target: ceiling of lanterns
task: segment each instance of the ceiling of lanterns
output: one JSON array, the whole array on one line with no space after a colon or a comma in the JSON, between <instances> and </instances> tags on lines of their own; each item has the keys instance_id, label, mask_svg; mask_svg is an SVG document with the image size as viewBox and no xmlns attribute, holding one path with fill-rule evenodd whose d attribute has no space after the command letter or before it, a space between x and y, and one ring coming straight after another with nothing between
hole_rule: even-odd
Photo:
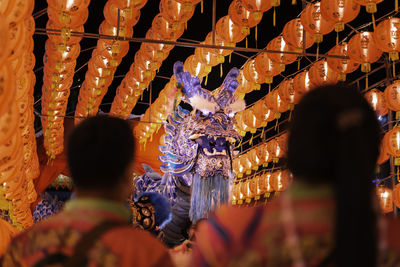
<instances>
[{"instance_id":1,"label":"ceiling of lanterns","mask_svg":"<svg viewBox=\"0 0 400 267\"><path fill-rule=\"evenodd\" d=\"M99 110L126 118L131 114L143 114L148 108L150 103L157 102L161 91L172 86L172 82L167 86L172 75L172 64L178 60L185 62L188 57L195 55L195 48L177 45L163 55L163 60L151 66L152 70L158 69L148 77L149 82L139 85L140 91L135 93L135 99L120 96L118 88L122 87L123 82L131 77L133 66L137 66L141 49L141 43L136 40L130 42L125 56L118 59L115 65L115 72L112 78L102 82L107 84L103 90L93 93L101 96L96 104ZM86 104L82 109L82 103L78 104L79 95L80 91L82 98L91 94L83 94L82 84L87 78L88 68L91 64L93 51L96 47L97 40L94 35L100 32L104 20L110 20L110 16L105 18L100 10L106 6L107 0L97 0L88 5L88 19L84 25L85 33L92 34L89 39L85 37L80 41L81 51L76 60L76 65L66 111L67 116L85 117L96 113L97 109L89 111ZM270 41L280 36L289 21L299 17L303 9L310 1L298 1L293 5L292 1L281 1L280 5L256 16L259 22L250 21L250 33L247 38L239 38L236 47L263 48L276 50L276 46L271 46ZM306 43L306 52L308 56L301 57L299 62L294 55L287 55L287 60L283 62L284 71L279 74L273 73L273 79L266 79L267 83L258 81L252 89L261 89L241 92L248 104L258 101L266 95L270 89L277 87L286 78L310 66L317 59L311 55L318 53L320 58L335 45L337 36L334 30L323 37L323 41L318 46L311 41ZM202 9L201 3L193 4L194 13L189 12L187 23L174 25L174 30L184 32L176 42L197 43L206 40L209 44L212 37L213 0L204 0ZM254 52L236 51L229 56L213 58L218 62L212 62L213 68L209 67L201 75L209 74L203 77L203 87L212 90L222 81L221 73L226 73L230 68L235 67L246 69L245 63L254 58L258 53ZM134 14L130 14L132 21L129 26L133 26L133 37L140 39L149 36L149 31L154 25L153 20L160 16L159 1L148 0L144 6L140 6ZM38 114L35 127L37 131L41 129L39 116L44 114L41 103L43 94L43 61L44 49L47 36L38 34L35 38L35 54L37 59L35 69L37 80L35 87L35 109ZM349 38L349 34L355 34L356 30L366 30L373 31L371 23L371 15L361 6L361 10L356 18L349 22L339 34L339 41ZM47 6L47 1L36 1L35 8L37 33L46 28L48 17L42 12ZM230 2L224 1L215 1L215 23L227 15L230 7ZM390 0L379 4L375 16L376 20L389 13L393 14L394 4ZM372 84L386 77L386 70L382 68L369 76L369 83ZM348 81L355 80L363 74L360 69L346 76ZM115 105L119 98L121 102L129 103L124 105L124 110L116 110ZM290 107L286 109L281 109L283 120L289 116L290 112L286 112ZM383 56L379 62L372 65L372 69L382 66ZM120 37L126 34L130 36L131 32L119 32ZM271 114L271 120L278 118L278 114ZM273 126L269 134L274 134L277 129ZM144 122L155 121L149 116ZM301 51L300 44L293 44L298 47L297 52ZM217 32L220 25L217 23L216 28ZM165 98L165 94L161 93L161 98ZM126 15L122 9L121 16ZM359 82L360 87L365 86ZM166 119L164 115L160 120ZM113 35L112 31L107 33ZM148 45L152 43L143 43Z\"/></svg>"}]
</instances>

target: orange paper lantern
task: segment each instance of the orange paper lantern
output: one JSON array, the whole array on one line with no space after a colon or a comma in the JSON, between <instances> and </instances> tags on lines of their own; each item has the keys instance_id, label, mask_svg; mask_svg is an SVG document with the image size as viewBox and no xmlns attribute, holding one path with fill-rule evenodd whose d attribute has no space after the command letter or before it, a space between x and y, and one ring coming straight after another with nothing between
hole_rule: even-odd
<instances>
[{"instance_id":1,"label":"orange paper lantern","mask_svg":"<svg viewBox=\"0 0 400 267\"><path fill-rule=\"evenodd\" d=\"M243 99L245 94L250 92L254 90L258 90L262 87L260 85L253 82L247 80L244 76L244 74L242 70L239 75L236 79L237 80L239 84L235 92L239 97L239 98Z\"/></svg>"},{"instance_id":2,"label":"orange paper lantern","mask_svg":"<svg viewBox=\"0 0 400 267\"><path fill-rule=\"evenodd\" d=\"M268 197L270 193L271 193L275 190L274 189L271 184L271 178L272 174L270 173L264 173L263 175L262 173L263 185L264 187L262 189L263 193Z\"/></svg>"},{"instance_id":3,"label":"orange paper lantern","mask_svg":"<svg viewBox=\"0 0 400 267\"><path fill-rule=\"evenodd\" d=\"M266 78L266 83L271 84L273 81L273 77L281 73L282 69L282 65L278 64L271 60L267 53L260 53L256 56L254 64L255 68L255 69L258 73L262 73Z\"/></svg>"},{"instance_id":4,"label":"orange paper lantern","mask_svg":"<svg viewBox=\"0 0 400 267\"><path fill-rule=\"evenodd\" d=\"M216 26L216 34L220 37L225 41L229 43L237 43L243 40L250 32L249 28L238 25L233 22L229 16L225 16L223 17L217 21Z\"/></svg>"},{"instance_id":5,"label":"orange paper lantern","mask_svg":"<svg viewBox=\"0 0 400 267\"><path fill-rule=\"evenodd\" d=\"M265 98L265 103L268 108L272 110L271 111L275 113L275 118L278 119L280 118L280 113L286 112L288 110L289 106L289 104L282 99L281 98L279 94L278 90L274 90L267 94L267 95Z\"/></svg>"},{"instance_id":6,"label":"orange paper lantern","mask_svg":"<svg viewBox=\"0 0 400 267\"><path fill-rule=\"evenodd\" d=\"M370 64L375 62L382 56L382 51L378 47L373 37L373 32L361 32L353 36L350 40L348 44L348 53L350 58L356 62L362 64L360 69L364 72L369 72L371 69Z\"/></svg>"},{"instance_id":7,"label":"orange paper lantern","mask_svg":"<svg viewBox=\"0 0 400 267\"><path fill-rule=\"evenodd\" d=\"M261 145L256 147L257 153L260 157L262 163L265 168L268 164L268 163L272 161L272 156L269 152L267 148L267 144L263 144Z\"/></svg>"},{"instance_id":8,"label":"orange paper lantern","mask_svg":"<svg viewBox=\"0 0 400 267\"><path fill-rule=\"evenodd\" d=\"M63 27L74 28L82 25L87 21L88 15L88 10L89 9L85 8L76 13L72 14L71 14L67 12L57 10L53 8L49 7L47 10L47 12L49 19L53 21L56 26L61 28Z\"/></svg>"},{"instance_id":9,"label":"orange paper lantern","mask_svg":"<svg viewBox=\"0 0 400 267\"><path fill-rule=\"evenodd\" d=\"M262 13L257 11L251 11L246 8L242 0L233 0L229 6L228 13L228 14L234 23L241 26L249 27L251 28L255 26L261 21L262 17Z\"/></svg>"},{"instance_id":10,"label":"orange paper lantern","mask_svg":"<svg viewBox=\"0 0 400 267\"><path fill-rule=\"evenodd\" d=\"M285 102L289 103L289 109L293 109L294 107L293 105L298 103L300 98L299 99L299 95L295 92L294 85L294 80L292 79L288 79L283 81L279 84L278 91L279 95Z\"/></svg>"},{"instance_id":11,"label":"orange paper lantern","mask_svg":"<svg viewBox=\"0 0 400 267\"><path fill-rule=\"evenodd\" d=\"M190 55L185 61L184 66L184 70L188 72L193 76L197 77L200 79L201 79L209 73L211 72L211 66L209 66L199 61L195 58L195 55Z\"/></svg>"},{"instance_id":12,"label":"orange paper lantern","mask_svg":"<svg viewBox=\"0 0 400 267\"><path fill-rule=\"evenodd\" d=\"M261 127L265 127L267 124L269 122L275 119L274 112L266 106L265 101L259 100L261 101L257 101L251 108L252 109L254 114L258 121L261 121Z\"/></svg>"},{"instance_id":13,"label":"orange paper lantern","mask_svg":"<svg viewBox=\"0 0 400 267\"><path fill-rule=\"evenodd\" d=\"M283 191L287 189L291 183L292 179L292 174L287 170L282 170L284 171L279 171L272 173L270 179L270 183L273 189L278 192Z\"/></svg>"},{"instance_id":14,"label":"orange paper lantern","mask_svg":"<svg viewBox=\"0 0 400 267\"><path fill-rule=\"evenodd\" d=\"M400 18L389 18L379 23L374 32L374 37L378 48L385 52L389 53L389 58L391 61L395 61L399 59L400 43Z\"/></svg>"},{"instance_id":15,"label":"orange paper lantern","mask_svg":"<svg viewBox=\"0 0 400 267\"><path fill-rule=\"evenodd\" d=\"M67 0L69 1L63 0L47 0L49 7L53 8L57 10L67 12L72 14L80 11L87 8L90 2L90 0Z\"/></svg>"},{"instance_id":16,"label":"orange paper lantern","mask_svg":"<svg viewBox=\"0 0 400 267\"><path fill-rule=\"evenodd\" d=\"M266 75L265 77L265 72L258 72L255 66L255 59L253 59L246 62L243 68L243 73L246 80L259 84L262 84L266 82L267 80Z\"/></svg>"},{"instance_id":17,"label":"orange paper lantern","mask_svg":"<svg viewBox=\"0 0 400 267\"><path fill-rule=\"evenodd\" d=\"M164 18L161 14L159 14L154 17L152 24L152 28L155 32L160 34L160 36L169 40L172 39L176 40L177 39L183 34L184 30L184 23L180 22L172 22L172 23Z\"/></svg>"},{"instance_id":18,"label":"orange paper lantern","mask_svg":"<svg viewBox=\"0 0 400 267\"><path fill-rule=\"evenodd\" d=\"M334 22L323 17L322 18L320 7L320 2L316 2L308 5L303 11L300 18L303 26L306 31L314 36L314 41L319 44L323 39L323 35L330 33L334 28Z\"/></svg>"},{"instance_id":19,"label":"orange paper lantern","mask_svg":"<svg viewBox=\"0 0 400 267\"><path fill-rule=\"evenodd\" d=\"M350 73L358 69L358 68L360 64L350 59L344 59L331 57L327 57L327 62L329 67L335 71L339 73L338 76L338 80L343 81L347 80L346 79L346 73ZM331 49L328 53L328 55L343 56L348 56L348 45L346 42L342 42Z\"/></svg>"},{"instance_id":20,"label":"orange paper lantern","mask_svg":"<svg viewBox=\"0 0 400 267\"><path fill-rule=\"evenodd\" d=\"M279 144L275 138L266 143L266 149L267 149L269 153L272 158L273 162L276 163L278 162L279 158L281 158L282 154L281 148L280 148Z\"/></svg>"},{"instance_id":21,"label":"orange paper lantern","mask_svg":"<svg viewBox=\"0 0 400 267\"><path fill-rule=\"evenodd\" d=\"M258 154L256 149L252 149L247 153L248 155L249 160L252 162L253 170L258 170L259 166L262 164L262 160L261 155Z\"/></svg>"},{"instance_id":22,"label":"orange paper lantern","mask_svg":"<svg viewBox=\"0 0 400 267\"><path fill-rule=\"evenodd\" d=\"M107 1L104 7L103 12L105 19L109 23L115 27L119 26L117 25L131 27L135 25L139 21L140 15L140 10L136 8L130 7L127 6L123 8L119 8L117 4L116 3L111 1ZM118 8L119 10L119 15L118 12Z\"/></svg>"},{"instance_id":23,"label":"orange paper lantern","mask_svg":"<svg viewBox=\"0 0 400 267\"><path fill-rule=\"evenodd\" d=\"M381 211L383 213L388 213L393 211L393 203L392 190L388 188L379 186L381 187L379 187L376 188L376 193L379 200Z\"/></svg>"},{"instance_id":24,"label":"orange paper lantern","mask_svg":"<svg viewBox=\"0 0 400 267\"><path fill-rule=\"evenodd\" d=\"M214 45L221 46L235 47L235 43L223 41L225 40L220 37L220 36L216 34L214 37ZM233 51L234 50L226 49L210 49L210 52L214 54L225 56L226 56L230 55ZM211 32L209 33L208 33L203 43L209 45L213 45L212 34L212 32Z\"/></svg>"},{"instance_id":25,"label":"orange paper lantern","mask_svg":"<svg viewBox=\"0 0 400 267\"><path fill-rule=\"evenodd\" d=\"M397 208L400 208L400 183L396 185L393 190L392 194L393 198L393 202Z\"/></svg>"},{"instance_id":26,"label":"orange paper lantern","mask_svg":"<svg viewBox=\"0 0 400 267\"><path fill-rule=\"evenodd\" d=\"M247 10L254 11L265 12L271 8L271 1L269 0L243 0L243 3Z\"/></svg>"},{"instance_id":27,"label":"orange paper lantern","mask_svg":"<svg viewBox=\"0 0 400 267\"><path fill-rule=\"evenodd\" d=\"M141 9L147 2L147 0L108 0L111 2L116 5L119 9L123 9L128 7L132 7L136 9Z\"/></svg>"},{"instance_id":28,"label":"orange paper lantern","mask_svg":"<svg viewBox=\"0 0 400 267\"><path fill-rule=\"evenodd\" d=\"M387 86L384 92L385 102L388 108L394 111L400 111L400 81L398 80L396 81L394 81L391 85Z\"/></svg>"},{"instance_id":29,"label":"orange paper lantern","mask_svg":"<svg viewBox=\"0 0 400 267\"><path fill-rule=\"evenodd\" d=\"M249 128L250 132L254 134L256 132L257 128L261 127L261 125L262 121L257 119L252 109L251 108L243 111L243 121L247 126Z\"/></svg>"},{"instance_id":30,"label":"orange paper lantern","mask_svg":"<svg viewBox=\"0 0 400 267\"><path fill-rule=\"evenodd\" d=\"M305 47L303 44L304 40L303 31L303 26L300 18L296 18L286 23L282 32L283 39L284 39L287 44L293 47L299 52L312 46L314 42L314 37L310 34L306 34L305 39Z\"/></svg>"},{"instance_id":31,"label":"orange paper lantern","mask_svg":"<svg viewBox=\"0 0 400 267\"><path fill-rule=\"evenodd\" d=\"M400 127L394 127L394 128L386 133L384 139L387 151L391 156L396 157L400 157Z\"/></svg>"},{"instance_id":32,"label":"orange paper lantern","mask_svg":"<svg viewBox=\"0 0 400 267\"><path fill-rule=\"evenodd\" d=\"M380 91L376 89L372 89L365 94L365 97L375 111L378 117L379 116L383 116L387 114L388 110L386 105L384 96L383 92Z\"/></svg>"},{"instance_id":33,"label":"orange paper lantern","mask_svg":"<svg viewBox=\"0 0 400 267\"><path fill-rule=\"evenodd\" d=\"M165 19L172 23L177 22L185 22L189 20L193 15L195 7L193 3L189 2L186 2L182 3L178 1L174 0L161 0L160 3L159 7L160 13Z\"/></svg>"},{"instance_id":34,"label":"orange paper lantern","mask_svg":"<svg viewBox=\"0 0 400 267\"><path fill-rule=\"evenodd\" d=\"M387 145L386 147L387 140L386 140L388 136L386 134L381 142L380 146L380 150L379 155L377 161L377 165L380 165L387 161L390 157L390 155L387 150Z\"/></svg>"},{"instance_id":35,"label":"orange paper lantern","mask_svg":"<svg viewBox=\"0 0 400 267\"><path fill-rule=\"evenodd\" d=\"M344 30L344 24L350 22L356 18L360 11L360 5L353 0L321 0L320 5L321 13L323 18L330 20L335 22L335 32L339 32Z\"/></svg>"},{"instance_id":36,"label":"orange paper lantern","mask_svg":"<svg viewBox=\"0 0 400 267\"><path fill-rule=\"evenodd\" d=\"M337 83L338 79L338 73L330 68L329 68L328 64L326 60L321 60L319 61L314 63L309 70L309 75L310 81L313 85L315 88L316 86L331 85Z\"/></svg>"},{"instance_id":37,"label":"orange paper lantern","mask_svg":"<svg viewBox=\"0 0 400 267\"><path fill-rule=\"evenodd\" d=\"M284 65L292 63L297 60L297 55L295 54L272 53L271 52L267 54L270 58L270 59L277 63L281 64L281 70L284 70ZM282 36L278 36L270 41L265 49L270 50L281 51L290 52L294 52L294 49L286 43L286 42Z\"/></svg>"},{"instance_id":38,"label":"orange paper lantern","mask_svg":"<svg viewBox=\"0 0 400 267\"><path fill-rule=\"evenodd\" d=\"M300 98L312 88L312 85L310 81L309 73L308 71L304 71L299 73L293 78L293 86L295 91L299 98Z\"/></svg>"}]
</instances>

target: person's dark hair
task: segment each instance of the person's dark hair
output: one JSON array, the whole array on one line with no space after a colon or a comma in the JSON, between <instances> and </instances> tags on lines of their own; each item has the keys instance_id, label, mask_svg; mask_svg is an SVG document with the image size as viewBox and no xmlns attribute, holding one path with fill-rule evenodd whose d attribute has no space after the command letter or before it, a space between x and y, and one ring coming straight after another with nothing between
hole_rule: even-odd
<instances>
[{"instance_id":1,"label":"person's dark hair","mask_svg":"<svg viewBox=\"0 0 400 267\"><path fill-rule=\"evenodd\" d=\"M131 127L128 122L118 118L103 116L95 116L87 119L80 123L69 135L67 151L68 164L74 184L79 189L111 189L123 179L133 159L134 153L134 140Z\"/></svg>"},{"instance_id":2,"label":"person's dark hair","mask_svg":"<svg viewBox=\"0 0 400 267\"><path fill-rule=\"evenodd\" d=\"M288 144L288 167L297 179L310 183L331 183L335 189L336 205L335 246L331 255L330 263L334 262L336 266L375 266L377 261L377 243L376 216L373 204L373 194L374 186L370 178L374 176L379 149L380 139L380 127L373 109L356 88L338 85L318 88L308 93L296 107L290 129Z\"/></svg>"}]
</instances>

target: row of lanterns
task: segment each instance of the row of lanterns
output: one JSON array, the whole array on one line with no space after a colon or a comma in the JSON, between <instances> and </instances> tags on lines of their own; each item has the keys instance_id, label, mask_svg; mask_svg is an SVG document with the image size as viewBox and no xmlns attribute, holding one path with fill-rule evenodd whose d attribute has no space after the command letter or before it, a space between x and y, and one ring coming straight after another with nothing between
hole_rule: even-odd
<instances>
[{"instance_id":1,"label":"row of lanterns","mask_svg":"<svg viewBox=\"0 0 400 267\"><path fill-rule=\"evenodd\" d=\"M283 71L285 65L296 61L298 52L302 52L304 40L306 49L315 42L322 42L322 36L330 32L338 25L351 21L358 15L360 8L358 4L352 1L347 5L342 6L334 1L323 1L308 5L299 18L289 21L285 26L281 36L274 39L267 45L266 49L287 52L292 52L292 54L274 53L260 53L256 58L249 61L244 65L238 79L239 86L235 93L241 98L250 91L260 88L260 84L265 83L271 84L274 77ZM299 73L295 78L299 93L297 98L290 96L284 99L289 103L278 104L282 97L274 92L272 97L268 97L274 106L280 106L280 109L285 111L293 108L293 104L299 100L301 94L309 90L312 85L310 79L317 85L334 82L345 79L345 74L355 71L361 63L365 71L370 69L369 64L377 60L382 52L374 46L375 44L371 33L363 32L353 37L349 45L358 49L360 43L367 47L368 57L364 57L365 51L356 51L350 60L334 58L317 62L312 69L313 75L306 71ZM262 9L252 1L233 0L229 8L228 15L217 21L214 39L215 45L232 46L244 39L249 32L249 27L254 27L259 23L262 17L262 13L272 7L266 3ZM212 67L223 62L224 57L231 54L233 50L196 48L194 54L186 59L184 66L185 70L201 79L209 73ZM122 90L128 86L123 82L118 90L124 97L117 97L113 103L113 107L124 105L127 109L122 117L127 117L135 104L146 84L143 84L141 90L136 90L134 96L129 92L133 90ZM339 56L347 55L347 43L342 43L331 50L328 54ZM279 117L280 112L272 111L267 121ZM209 33L203 43L212 45L212 33ZM339 10L341 15L338 19L329 12L333 10ZM155 74L149 72L148 77L152 80ZM303 41L303 29L308 33ZM120 114L112 107L112 113L116 115ZM171 31L170 36L175 32Z\"/></svg>"},{"instance_id":2,"label":"row of lanterns","mask_svg":"<svg viewBox=\"0 0 400 267\"><path fill-rule=\"evenodd\" d=\"M260 1L233 0L229 6L228 15L223 17L217 21L213 44L213 35L211 31L202 43L209 45L216 44L214 45L234 47L236 43L242 41L250 32L250 27L254 27L261 21L262 13L271 8L271 5L259 4ZM196 48L193 55L189 56L184 63L184 70L200 79L206 77L213 67L224 62L224 57L231 54L234 50L220 49ZM133 98L131 94L126 94L126 90L122 94L118 94L114 100L111 110L111 114L124 117L128 116L142 91L137 91ZM151 138L157 127L153 124L146 126L141 126L140 130L144 130L143 134L137 131L137 134L141 138L141 142L145 143L147 138ZM124 102L129 96L134 99L132 105L126 104L127 108L123 114L115 112L117 106ZM173 75L166 87L176 86ZM168 109L165 113L159 116L166 118L172 110ZM161 48L172 47L158 44L157 47ZM165 40L170 40L171 34L167 36L163 36ZM145 115L142 120L148 121L148 116ZM124 86L124 81L118 90ZM150 81L155 77L152 74ZM176 38L180 36L171 35ZM121 95L124 97L120 101ZM149 109L153 110L153 105ZM164 52L159 49L158 52ZM250 9L245 8L247 5ZM161 39L159 38L150 38L153 39Z\"/></svg>"},{"instance_id":3,"label":"row of lanterns","mask_svg":"<svg viewBox=\"0 0 400 267\"><path fill-rule=\"evenodd\" d=\"M176 81L174 76L167 85L160 93L158 97L154 103L146 111L141 120L143 122L134 128L134 135L145 148L147 140L149 138L151 143L153 134L159 130L162 125L162 121L166 121L168 114L171 114L173 112L174 106L178 105L180 100L180 93L175 86Z\"/></svg>"},{"instance_id":4,"label":"row of lanterns","mask_svg":"<svg viewBox=\"0 0 400 267\"><path fill-rule=\"evenodd\" d=\"M88 17L88 10L89 0L81 1L70 1L67 3L63 1L48 0L48 6L47 11L49 15L49 19L46 26L46 31L50 32L58 31L54 34L49 34L45 45L43 85L41 102L43 115L41 119L44 138L44 145L47 154L51 160L63 151L64 147L64 118L71 86L73 82L73 77L75 72L76 60L80 53L80 41L83 37L71 35L73 31L80 32L84 31L83 25L86 21Z\"/></svg>"},{"instance_id":5,"label":"row of lanterns","mask_svg":"<svg viewBox=\"0 0 400 267\"><path fill-rule=\"evenodd\" d=\"M234 158L232 162L232 166L233 170L238 178L242 178L245 174L250 175L252 171L258 170L260 166L266 167L270 162L274 163L274 164L278 162L280 158L284 158L286 154L287 149L287 145L288 133L283 134L274 138L267 142L252 148L252 149L238 157Z\"/></svg>"},{"instance_id":6,"label":"row of lanterns","mask_svg":"<svg viewBox=\"0 0 400 267\"><path fill-rule=\"evenodd\" d=\"M253 200L258 200L262 197L268 198L272 192L280 192L286 190L292 182L293 178L292 174L287 170L280 170L273 172L267 172L259 173L246 180L240 180L233 184L232 193L232 205L239 205L244 203L249 203Z\"/></svg>"},{"instance_id":7,"label":"row of lanterns","mask_svg":"<svg viewBox=\"0 0 400 267\"><path fill-rule=\"evenodd\" d=\"M397 43L398 36L400 36L400 18L392 18L383 21L378 25L374 34L369 32L362 32L355 35L351 38L348 44L344 42L337 45L328 52L329 55L338 56L349 56L350 59L343 59L332 57L315 62L309 69L299 73L294 78L284 80L277 89L270 92L265 99L258 101L253 107L236 115L237 127L243 136L247 131L254 132L257 128L265 126L268 122L280 117L280 113L293 109L294 105L298 103L302 95L314 87L326 84L333 84L340 80L345 80L346 74L354 71L361 65L364 72L370 71L370 63L377 61L380 57L382 53L380 49L392 55L391 59L398 60L398 51L400 51L400 42ZM250 80L252 84L262 83L266 77L258 74L268 72L272 75L265 80L269 83L272 83L272 76L280 72L273 72L275 65L278 62L268 58L268 53L260 53L253 59L247 62L243 68L243 75L239 76L238 81L241 86L244 82L243 80ZM375 89L368 92L366 96L380 116L387 114L387 109L381 93ZM399 99L393 99L393 87L399 86L395 82L385 95L390 104L392 110L398 111ZM245 92L249 92L254 86L245 86L240 89L246 88ZM240 97L244 96L243 91L239 90ZM388 100L391 96L393 100ZM392 50L388 50L390 46Z\"/></svg>"},{"instance_id":8,"label":"row of lanterns","mask_svg":"<svg viewBox=\"0 0 400 267\"><path fill-rule=\"evenodd\" d=\"M118 116L123 118L127 118L136 104L142 93L149 85L151 81L155 78L156 72L160 67L163 61L168 57L169 53L174 47L174 45L170 45L155 43L142 43L140 48L135 55L134 61L124 79L117 89L117 92L111 107L110 114L114 116ZM159 40L176 41L183 33L185 29L185 24L193 15L196 4L201 0L187 2L175 0L161 0L159 8L160 12L154 18L151 27L146 34L146 38L150 39Z\"/></svg>"},{"instance_id":9,"label":"row of lanterns","mask_svg":"<svg viewBox=\"0 0 400 267\"><path fill-rule=\"evenodd\" d=\"M304 44L304 48L309 48L314 42L318 43L322 41L322 36L332 31L334 26L337 31L342 28L342 23L346 23L354 19L360 10L357 2L363 5L362 1L346 1L344 5L340 8L340 1L322 1L307 5L299 18L289 21L285 26L281 35L270 41L265 49L286 52L301 52ZM400 18L390 18L379 23L374 32L361 32L353 36L350 40L348 44L343 42L331 49L328 53L331 56L347 56L351 59L344 59L329 57L327 61L329 68L338 73L338 78L332 77L332 79L345 80L345 75L354 71L361 65L362 72L369 72L371 68L370 64L375 62L382 56L382 51L389 53L389 58L393 61L397 60L400 49L400 41L398 41L400 34ZM257 84L267 83L271 84L274 77L284 70L284 66L294 62L297 58L297 54L269 53L265 52L260 54L254 59L247 62L243 68L244 76L245 80L241 80L239 88L236 92L239 97L243 98L245 94L255 89L261 88ZM303 29L307 32L305 41L303 35ZM341 10L335 15L333 15L335 10ZM327 74L320 78L327 79Z\"/></svg>"},{"instance_id":10,"label":"row of lanterns","mask_svg":"<svg viewBox=\"0 0 400 267\"><path fill-rule=\"evenodd\" d=\"M88 63L88 71L86 72L85 79L80 89L77 107L75 113L75 122L78 122L86 117L96 115L103 98L113 80L116 69L128 52L129 48L129 41L125 41L105 39L99 39L90 59ZM99 33L110 36L117 36L123 38L128 38L133 36L133 27L139 21L140 15L140 10L147 2L147 0L129 1L116 1L110 0L105 4L103 12L105 19L101 24L99 28ZM129 83L132 79L125 79L123 83ZM127 77L130 77L128 72Z\"/></svg>"},{"instance_id":11,"label":"row of lanterns","mask_svg":"<svg viewBox=\"0 0 400 267\"><path fill-rule=\"evenodd\" d=\"M30 206L37 198L33 180L39 176L39 165L35 135L33 105L34 99L33 94L35 79L33 68L35 64L35 58L33 52L33 35L35 28L35 23L32 15L34 0L26 0L22 1L8 1L0 11L0 41L3 49L0 53L0 130L0 208L3 214L9 213L9 218L4 218L19 230L29 228L33 222Z\"/></svg>"}]
</instances>

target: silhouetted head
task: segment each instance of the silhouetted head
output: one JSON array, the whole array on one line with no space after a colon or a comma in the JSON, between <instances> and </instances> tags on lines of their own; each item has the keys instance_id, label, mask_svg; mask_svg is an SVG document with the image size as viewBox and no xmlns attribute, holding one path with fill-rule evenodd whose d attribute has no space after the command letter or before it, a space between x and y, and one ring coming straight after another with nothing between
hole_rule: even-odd
<instances>
[{"instance_id":1,"label":"silhouetted head","mask_svg":"<svg viewBox=\"0 0 400 267\"><path fill-rule=\"evenodd\" d=\"M356 88L338 85L318 88L306 94L295 109L288 142L288 166L297 180L305 181L310 184L323 183L331 184L335 191L336 203L336 247L333 252L334 260L338 266L350 266L354 263L359 266L374 266L376 261L376 217L373 206L373 193L374 185L372 181L379 151L380 137L380 128L374 110Z\"/></svg>"},{"instance_id":2,"label":"silhouetted head","mask_svg":"<svg viewBox=\"0 0 400 267\"><path fill-rule=\"evenodd\" d=\"M107 116L96 116L85 120L75 127L69 136L67 153L69 168L76 188L78 192L99 192L100 196L110 194L110 198L120 187L130 188L131 186L127 184L129 180L134 153L134 140L131 127L127 122L121 119ZM128 196L125 192L121 192L121 195Z\"/></svg>"}]
</instances>

